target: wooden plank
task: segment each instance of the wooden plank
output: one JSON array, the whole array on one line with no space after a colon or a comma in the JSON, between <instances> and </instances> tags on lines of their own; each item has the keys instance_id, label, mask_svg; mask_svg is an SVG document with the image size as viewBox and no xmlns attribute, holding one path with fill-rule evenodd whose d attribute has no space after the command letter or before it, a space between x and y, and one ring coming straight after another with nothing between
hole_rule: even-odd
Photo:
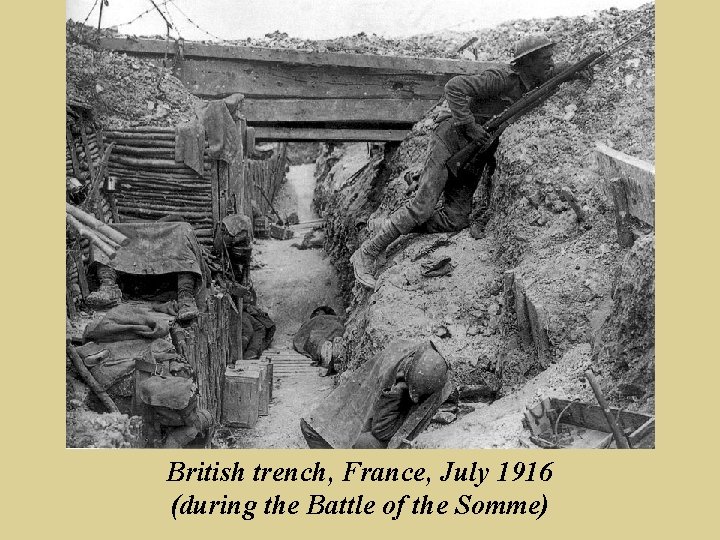
<instances>
[{"instance_id":1,"label":"wooden plank","mask_svg":"<svg viewBox=\"0 0 720 540\"><path fill-rule=\"evenodd\" d=\"M430 99L439 99L443 94L444 86L456 73L414 73L403 71L367 70L332 65L322 68L315 66L284 64L250 61L239 61L204 58L206 59L184 59L176 75L193 94L206 98L221 98L236 93L243 93L246 98L269 97L303 98Z\"/></svg>"},{"instance_id":2,"label":"wooden plank","mask_svg":"<svg viewBox=\"0 0 720 540\"><path fill-rule=\"evenodd\" d=\"M461 60L438 59L343 53L324 53L291 49L278 49L229 45L220 45L196 43L185 41L183 49L183 58L221 58L237 60L246 60L319 66L343 66L347 67L425 73L445 73L472 74L492 63ZM167 50L166 40L127 38L109 38L105 37L100 39L98 44L102 48L141 55L164 56Z\"/></svg>"},{"instance_id":3,"label":"wooden plank","mask_svg":"<svg viewBox=\"0 0 720 540\"><path fill-rule=\"evenodd\" d=\"M350 128L340 129L297 127L266 127L256 126L255 131L256 142L279 141L297 142L308 141L341 141L345 142L384 141L403 141L411 131L407 129L356 129Z\"/></svg>"},{"instance_id":4,"label":"wooden plank","mask_svg":"<svg viewBox=\"0 0 720 540\"><path fill-rule=\"evenodd\" d=\"M196 320L187 327L174 325L171 330L171 337L179 353L185 356L193 369L198 387L198 407L208 409L218 423L220 421L223 403L223 389L225 370L230 360L230 303L229 294L219 298L210 294L207 304L208 311L200 314Z\"/></svg>"},{"instance_id":5,"label":"wooden plank","mask_svg":"<svg viewBox=\"0 0 720 540\"><path fill-rule=\"evenodd\" d=\"M627 210L631 215L654 228L655 198L655 166L649 162L636 158L615 150L597 141L595 154L600 173L607 178L620 178L627 202Z\"/></svg>"},{"instance_id":6,"label":"wooden plank","mask_svg":"<svg viewBox=\"0 0 720 540\"><path fill-rule=\"evenodd\" d=\"M70 152L74 177L79 180L81 171L79 161L77 155L74 138L73 137L70 128L66 126L66 144Z\"/></svg>"},{"instance_id":7,"label":"wooden plank","mask_svg":"<svg viewBox=\"0 0 720 540\"><path fill-rule=\"evenodd\" d=\"M219 214L219 220L221 221L228 215L227 211L228 203L228 182L229 166L223 161L217 161L218 183L218 192Z\"/></svg>"},{"instance_id":8,"label":"wooden plank","mask_svg":"<svg viewBox=\"0 0 720 540\"><path fill-rule=\"evenodd\" d=\"M261 385L261 374L257 371L238 371L228 366L225 373L225 378L222 405L222 420L226 425L248 428L252 427L257 423L259 412Z\"/></svg>"},{"instance_id":9,"label":"wooden plank","mask_svg":"<svg viewBox=\"0 0 720 540\"><path fill-rule=\"evenodd\" d=\"M245 132L245 140L244 142L246 146L247 150L247 155L250 156L255 152L255 128L248 126Z\"/></svg>"},{"instance_id":10,"label":"wooden plank","mask_svg":"<svg viewBox=\"0 0 720 540\"><path fill-rule=\"evenodd\" d=\"M373 122L381 124L399 123L408 125L416 123L436 104L436 100L377 99L373 100L351 99L254 99L245 101L244 112L248 123L305 122Z\"/></svg>"},{"instance_id":11,"label":"wooden plank","mask_svg":"<svg viewBox=\"0 0 720 540\"><path fill-rule=\"evenodd\" d=\"M647 448L654 447L655 418L653 417L637 429L628 437L631 447L636 448Z\"/></svg>"},{"instance_id":12,"label":"wooden plank","mask_svg":"<svg viewBox=\"0 0 720 540\"><path fill-rule=\"evenodd\" d=\"M90 293L85 270L84 264L82 258L82 254L80 250L75 250L72 254L77 271L78 278L78 282L80 287L82 299L86 301Z\"/></svg>"}]
</instances>

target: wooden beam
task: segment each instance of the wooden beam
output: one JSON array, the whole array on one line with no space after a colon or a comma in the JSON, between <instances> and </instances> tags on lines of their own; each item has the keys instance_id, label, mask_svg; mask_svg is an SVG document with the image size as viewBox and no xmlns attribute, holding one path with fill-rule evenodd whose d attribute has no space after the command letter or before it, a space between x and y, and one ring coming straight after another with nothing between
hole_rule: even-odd
<instances>
[{"instance_id":1,"label":"wooden beam","mask_svg":"<svg viewBox=\"0 0 720 540\"><path fill-rule=\"evenodd\" d=\"M176 75L193 94L207 98L221 98L234 93L241 93L250 98L254 97L355 98L439 99L448 80L456 74L434 73L415 73L407 71L389 72L381 70L368 70L332 65L321 68L317 66L207 58L199 59L190 58L180 63Z\"/></svg>"},{"instance_id":2,"label":"wooden beam","mask_svg":"<svg viewBox=\"0 0 720 540\"><path fill-rule=\"evenodd\" d=\"M414 100L392 99L367 100L357 99L329 99L321 100L299 99L254 99L245 101L244 113L248 123L303 122L372 122L384 124L396 123L413 124L419 120L436 104L436 100Z\"/></svg>"},{"instance_id":3,"label":"wooden beam","mask_svg":"<svg viewBox=\"0 0 720 540\"><path fill-rule=\"evenodd\" d=\"M213 45L185 41L182 54L186 58L210 58L272 62L319 66L342 66L356 68L406 72L429 73L465 74L475 73L491 63L460 60L438 59L343 53L324 53L291 49L278 49L229 45ZM106 49L141 55L166 55L167 45L165 40L126 38L100 38L99 46Z\"/></svg>"},{"instance_id":4,"label":"wooden beam","mask_svg":"<svg viewBox=\"0 0 720 540\"><path fill-rule=\"evenodd\" d=\"M255 127L255 138L256 142L277 141L353 141L359 142L368 141L402 141L411 132L406 129L341 129L294 127Z\"/></svg>"},{"instance_id":5,"label":"wooden beam","mask_svg":"<svg viewBox=\"0 0 720 540\"><path fill-rule=\"evenodd\" d=\"M629 214L650 226L654 228L655 198L655 166L649 162L636 158L615 150L599 142L596 145L596 158L600 173L607 179L619 179L627 204L627 210Z\"/></svg>"}]
</instances>

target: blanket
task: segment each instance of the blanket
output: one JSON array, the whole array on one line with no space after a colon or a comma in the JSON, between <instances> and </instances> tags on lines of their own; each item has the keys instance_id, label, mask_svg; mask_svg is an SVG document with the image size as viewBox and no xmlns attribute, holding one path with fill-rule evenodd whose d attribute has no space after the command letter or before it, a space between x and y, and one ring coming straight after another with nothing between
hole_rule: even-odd
<instances>
[{"instance_id":1,"label":"blanket","mask_svg":"<svg viewBox=\"0 0 720 540\"><path fill-rule=\"evenodd\" d=\"M231 164L235 161L242 149L237 127L226 103L221 100L215 100L209 102L201 114L201 118L208 141L208 155L212 158Z\"/></svg>"},{"instance_id":2,"label":"blanket","mask_svg":"<svg viewBox=\"0 0 720 540\"><path fill-rule=\"evenodd\" d=\"M139 302L127 302L111 309L99 320L91 322L85 329L84 342L93 341L101 343L141 339L150 340L163 337L169 334L170 326L174 319L173 310L166 304L155 305Z\"/></svg>"},{"instance_id":3,"label":"blanket","mask_svg":"<svg viewBox=\"0 0 720 540\"><path fill-rule=\"evenodd\" d=\"M197 121L179 124L176 129L175 152L175 161L186 165L199 175L203 177L205 138L205 130L203 124Z\"/></svg>"}]
</instances>

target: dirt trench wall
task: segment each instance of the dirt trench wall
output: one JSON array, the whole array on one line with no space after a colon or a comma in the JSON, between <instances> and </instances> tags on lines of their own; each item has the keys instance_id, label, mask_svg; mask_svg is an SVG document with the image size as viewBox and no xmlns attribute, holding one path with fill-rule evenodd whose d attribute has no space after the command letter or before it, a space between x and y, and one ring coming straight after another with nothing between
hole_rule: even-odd
<instances>
[{"instance_id":1,"label":"dirt trench wall","mask_svg":"<svg viewBox=\"0 0 720 540\"><path fill-rule=\"evenodd\" d=\"M638 238L632 247L625 253L612 291L613 307L597 336L593 356L594 364L601 367L605 376L603 389L615 402L654 400L655 338L655 234L649 234Z\"/></svg>"},{"instance_id":2,"label":"dirt trench wall","mask_svg":"<svg viewBox=\"0 0 720 540\"><path fill-rule=\"evenodd\" d=\"M579 385L576 375L594 364L602 372L609 355L590 354L603 328L614 328L620 318L608 319L615 309L612 292L619 265L628 252L618 245L610 203L594 164L594 141L602 141L626 153L647 160L654 160L654 42L649 36L628 47L620 56L597 72L591 85L579 81L565 84L553 98L509 128L502 136L485 237L475 241L464 231L456 235L408 235L390 246L386 259L381 259L376 292L354 288L348 257L385 218L414 194L437 107L415 126L409 137L378 160L349 145L326 152L318 162L317 205L327 219L327 248L342 277L350 308L346 333L347 355L342 366L352 367L396 337L430 338L451 361L457 382L497 384L507 393L553 364L567 365L567 385ZM654 5L630 12L607 11L589 23L585 18L561 25L576 31L562 36L564 46L573 48L578 58L600 43L614 42L654 22ZM419 262L430 256L450 256L456 267L450 275L430 280L418 277ZM582 211L583 222L564 198L563 190L570 190ZM604 384L612 386L618 370L607 369ZM633 301L647 304L646 295ZM647 348L639 341L636 352Z\"/></svg>"}]
</instances>

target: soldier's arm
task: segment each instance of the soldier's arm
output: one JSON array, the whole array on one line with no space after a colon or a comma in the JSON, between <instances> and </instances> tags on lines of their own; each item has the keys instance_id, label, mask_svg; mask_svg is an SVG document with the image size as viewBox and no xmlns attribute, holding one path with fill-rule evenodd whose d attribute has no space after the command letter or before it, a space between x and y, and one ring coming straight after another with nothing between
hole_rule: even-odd
<instances>
[{"instance_id":1,"label":"soldier's arm","mask_svg":"<svg viewBox=\"0 0 720 540\"><path fill-rule=\"evenodd\" d=\"M569 80L579 80L591 82L593 74L592 69L585 69L575 73ZM573 65L573 62L563 61L556 63L549 78L551 78L559 74Z\"/></svg>"},{"instance_id":2,"label":"soldier's arm","mask_svg":"<svg viewBox=\"0 0 720 540\"><path fill-rule=\"evenodd\" d=\"M375 406L372 417L371 432L379 441L389 441L403 423L411 405L406 383L397 383L390 388L383 390Z\"/></svg>"},{"instance_id":3,"label":"soldier's arm","mask_svg":"<svg viewBox=\"0 0 720 540\"><path fill-rule=\"evenodd\" d=\"M479 100L494 98L502 94L508 86L508 78L502 73L493 69L489 69L478 75L463 75L452 77L445 86L445 95L456 126L460 126L473 123L474 119L469 104L472 99Z\"/></svg>"}]
</instances>

